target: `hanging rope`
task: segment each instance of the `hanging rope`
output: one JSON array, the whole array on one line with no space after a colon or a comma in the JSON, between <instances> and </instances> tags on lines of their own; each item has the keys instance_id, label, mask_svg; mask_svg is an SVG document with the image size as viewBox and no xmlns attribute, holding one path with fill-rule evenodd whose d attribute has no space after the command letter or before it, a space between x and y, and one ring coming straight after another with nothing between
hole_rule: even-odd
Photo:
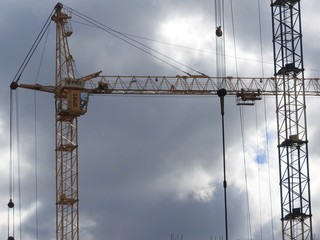
<instances>
[{"instance_id":1,"label":"hanging rope","mask_svg":"<svg viewBox=\"0 0 320 240\"><path fill-rule=\"evenodd\" d=\"M14 240L15 230L15 218L14 205L15 207L14 200L14 140L13 125L14 121L13 108L14 110L13 103L13 92L14 91L10 90L10 145L9 149L10 153L9 160L9 201L7 205L8 207L8 240Z\"/></svg>"},{"instance_id":2,"label":"hanging rope","mask_svg":"<svg viewBox=\"0 0 320 240\"><path fill-rule=\"evenodd\" d=\"M261 169L260 165L263 163L261 162L260 161L259 146L259 142L258 125L257 107L255 104L255 117L256 135L256 151L255 155L257 159L256 158L257 163L258 173L258 183L259 201L259 214L260 232L260 239L262 240L263 236L262 223L262 210L261 205L262 207L261 196Z\"/></svg>"},{"instance_id":3,"label":"hanging rope","mask_svg":"<svg viewBox=\"0 0 320 240\"><path fill-rule=\"evenodd\" d=\"M274 240L274 231L275 233L274 226L274 222L273 209L272 190L271 185L272 187L271 178L270 164L269 153L269 147L268 130L267 111L266 103L266 99L264 96L263 100L264 106L264 112L265 130L265 136L266 146L265 155L267 160L268 166L267 165L268 171L268 176L269 194L270 208L271 220L271 224L272 240Z\"/></svg>"},{"instance_id":4,"label":"hanging rope","mask_svg":"<svg viewBox=\"0 0 320 240\"><path fill-rule=\"evenodd\" d=\"M236 75L237 77L239 76L238 67L238 63L237 48L236 43L235 26L234 17L233 4L233 0L230 0L231 15L232 25L233 42L234 48L235 67L236 71Z\"/></svg>"},{"instance_id":5,"label":"hanging rope","mask_svg":"<svg viewBox=\"0 0 320 240\"><path fill-rule=\"evenodd\" d=\"M264 153L266 157L268 164L268 175L269 195L270 206L271 222L271 226L272 240L274 240L274 227L273 218L274 220L273 213L273 203L272 199L271 182L271 173L270 169L269 152L268 128L267 114L266 101L266 96L264 96L263 99L264 112L265 130L265 135L266 147ZM258 0L258 8L259 28L259 34L260 46L261 70L262 76L264 79L264 64L263 45L262 30L261 11L260 0Z\"/></svg>"},{"instance_id":6,"label":"hanging rope","mask_svg":"<svg viewBox=\"0 0 320 240\"><path fill-rule=\"evenodd\" d=\"M220 79L220 83L218 82L220 88L226 88L225 84L226 84L223 80L226 76L226 72L225 51L225 39L224 18L224 0L215 0L215 14L216 34L216 76Z\"/></svg>"},{"instance_id":7,"label":"hanging rope","mask_svg":"<svg viewBox=\"0 0 320 240\"><path fill-rule=\"evenodd\" d=\"M245 183L246 195L246 202L247 218L247 227L248 239L252 239L251 220L250 202L249 197L248 181L247 168L247 162L246 155L245 142L244 125L245 120L244 119L243 106L241 106L239 107L240 115L240 129L241 133L243 158L244 170Z\"/></svg>"},{"instance_id":8,"label":"hanging rope","mask_svg":"<svg viewBox=\"0 0 320 240\"><path fill-rule=\"evenodd\" d=\"M34 91L34 137L34 157L35 155L34 162L35 182L35 214L36 234L36 239L38 240L39 238L39 227L38 208L38 156L37 152L38 148L37 133L37 91ZM37 72L36 79L35 83L39 82L38 81L41 68L45 51L49 33L49 29L48 29L41 56Z\"/></svg>"},{"instance_id":9,"label":"hanging rope","mask_svg":"<svg viewBox=\"0 0 320 240\"><path fill-rule=\"evenodd\" d=\"M20 240L23 240L22 231L22 205L21 182L21 170L20 151L19 144L20 146L19 114L19 104L18 91L15 92L15 100L13 90L10 90L10 145L9 149L10 153L9 162L9 201L7 205L8 207L8 240L15 240L15 227L16 223L15 216L15 207L18 206L18 210L19 232ZM16 199L15 187L16 183L18 186L18 198ZM16 176L15 172L17 172L17 183L16 182Z\"/></svg>"},{"instance_id":10,"label":"hanging rope","mask_svg":"<svg viewBox=\"0 0 320 240\"><path fill-rule=\"evenodd\" d=\"M49 16L28 53L15 75L11 84L10 97L10 145L9 149L10 153L9 162L9 201L7 205L8 207L8 240L14 240L15 234L15 211L14 209L15 205L14 201L15 193L15 158L17 158L17 166L16 168L18 176L17 180L18 188L19 224L19 230L20 240L24 239L23 238L22 231L22 205L21 182L21 171L19 141L20 136L19 135L19 105L18 92L16 89L21 76L42 39L45 34L49 28L51 21L51 17L54 11L54 9ZM14 89L16 93L16 98L14 102L13 91ZM38 235L38 226L37 228L37 237ZM37 214L37 208L36 210L36 216ZM15 151L17 153L15 156ZM36 191L37 193L37 186ZM37 179L37 173L36 176Z\"/></svg>"},{"instance_id":11,"label":"hanging rope","mask_svg":"<svg viewBox=\"0 0 320 240\"><path fill-rule=\"evenodd\" d=\"M20 132L19 113L19 99L18 90L16 93L16 101L15 99L16 105L16 139L17 159L17 164L18 164L17 168L18 174L18 195L19 213L19 226L20 240L23 240L22 231L22 203L21 184L21 170L20 151Z\"/></svg>"},{"instance_id":12,"label":"hanging rope","mask_svg":"<svg viewBox=\"0 0 320 240\"><path fill-rule=\"evenodd\" d=\"M247 167L247 163L245 146L244 125L244 121L243 106L239 106L240 120L240 127L242 143L243 160L244 168L245 188L246 196L246 200L247 220L247 229L248 239L252 239L251 218L250 204L249 193L248 184ZM239 77L238 64L237 48L236 43L235 24L234 15L233 2L234 1L230 0L230 8L231 12L232 28L233 39L234 51L235 64L236 76Z\"/></svg>"},{"instance_id":13,"label":"hanging rope","mask_svg":"<svg viewBox=\"0 0 320 240\"><path fill-rule=\"evenodd\" d=\"M223 182L224 194L224 200L225 234L226 240L228 240L228 219L227 196L227 189L226 170L225 147L225 138L224 115L224 97L227 93L225 83L223 80L226 76L225 61L224 37L223 31L224 23L224 0L215 0L215 12L216 34L216 53L217 51L216 60L216 65L217 77L220 78L218 83L219 87L217 94L220 98L221 115L222 123L222 134L223 156L223 174L224 178Z\"/></svg>"},{"instance_id":14,"label":"hanging rope","mask_svg":"<svg viewBox=\"0 0 320 240\"><path fill-rule=\"evenodd\" d=\"M39 238L39 233L38 213L38 159L37 150L38 146L37 137L37 94L35 90L34 93L34 134L35 138L34 139L34 163L35 181L35 215L36 233L36 239L38 240Z\"/></svg>"}]
</instances>

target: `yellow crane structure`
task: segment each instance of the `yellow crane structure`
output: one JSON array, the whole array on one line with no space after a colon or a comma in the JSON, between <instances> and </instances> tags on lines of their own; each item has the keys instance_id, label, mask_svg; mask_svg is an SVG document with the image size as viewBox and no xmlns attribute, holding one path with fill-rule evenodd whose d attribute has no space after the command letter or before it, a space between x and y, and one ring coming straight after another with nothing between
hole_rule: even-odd
<instances>
[{"instance_id":1,"label":"yellow crane structure","mask_svg":"<svg viewBox=\"0 0 320 240\"><path fill-rule=\"evenodd\" d=\"M312 219L310 199L309 173L305 108L305 96L320 96L320 79L299 77L297 73L302 72L302 67L297 68L285 61L275 63L281 65L281 71L269 78L212 77L204 75L150 76L100 76L102 72L97 72L81 78L76 78L73 59L69 49L68 40L72 33L69 23L71 17L64 9L62 3L57 3L52 19L56 24L56 63L55 86L45 86L37 84L21 84L12 81L11 89L23 88L52 93L55 99L56 173L56 240L79 240L79 199L78 166L79 162L78 149L78 118L87 112L89 96L95 94L138 94L161 95L217 95L217 91L223 87L227 90L227 95L235 96L239 105L251 105L266 95L276 96L277 111L278 141L282 206L282 239L312 239ZM281 16L283 8L291 10L301 1L287 0L271 0L275 12L280 7L280 13L276 16ZM291 19L287 16L286 21ZM281 167L284 163L285 167Z\"/></svg>"}]
</instances>

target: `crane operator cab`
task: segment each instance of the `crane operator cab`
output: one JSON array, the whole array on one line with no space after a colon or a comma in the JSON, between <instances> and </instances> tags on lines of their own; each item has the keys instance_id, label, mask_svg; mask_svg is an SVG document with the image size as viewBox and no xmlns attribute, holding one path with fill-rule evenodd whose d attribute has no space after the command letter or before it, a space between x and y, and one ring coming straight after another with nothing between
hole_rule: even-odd
<instances>
[{"instance_id":1,"label":"crane operator cab","mask_svg":"<svg viewBox=\"0 0 320 240\"><path fill-rule=\"evenodd\" d=\"M82 90L69 90L67 96L68 94L68 111L69 111L76 115L82 115L86 112L87 108L88 98L88 94L83 92L80 91Z\"/></svg>"},{"instance_id":2,"label":"crane operator cab","mask_svg":"<svg viewBox=\"0 0 320 240\"><path fill-rule=\"evenodd\" d=\"M61 96L62 96L62 99L57 106L58 108L58 115L60 116L61 120L65 120L67 121L84 114L86 113L87 109L89 94L85 92L83 92L83 89L84 85L82 81L76 80L70 80L70 79L65 81L65 85L63 88Z\"/></svg>"},{"instance_id":3,"label":"crane operator cab","mask_svg":"<svg viewBox=\"0 0 320 240\"><path fill-rule=\"evenodd\" d=\"M61 120L65 121L69 121L76 117L83 115L87 112L88 99L89 95L88 93L85 93L78 89L69 89L65 91L63 101L62 101L56 106L58 107L57 112Z\"/></svg>"}]
</instances>

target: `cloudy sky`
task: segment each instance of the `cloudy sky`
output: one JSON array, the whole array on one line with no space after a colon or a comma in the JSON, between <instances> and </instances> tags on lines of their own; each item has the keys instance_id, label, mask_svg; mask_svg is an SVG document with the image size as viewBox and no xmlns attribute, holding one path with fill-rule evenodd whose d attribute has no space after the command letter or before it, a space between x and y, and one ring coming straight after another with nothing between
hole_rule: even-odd
<instances>
[{"instance_id":1,"label":"cloudy sky","mask_svg":"<svg viewBox=\"0 0 320 240\"><path fill-rule=\"evenodd\" d=\"M79 119L79 157L80 239L147 240L169 240L172 233L176 239L182 236L187 240L199 240L220 239L224 234L223 189L221 121L219 99L215 97L104 96L91 96L88 113ZM225 110L226 140L226 158L228 187L229 239L279 239L281 230L278 168L276 140L275 100L270 96L252 107L238 108L234 97L227 97ZM178 66L181 70L194 74L187 66L211 76L216 73L214 0L126 0L107 0L79 1L66 0L64 4L118 31L132 35L134 39L184 64ZM15 162L15 239L55 239L55 158L54 99L52 95L20 89L18 94L19 102L19 137L20 175L17 170L18 161ZM0 9L0 76L2 85L0 97L0 151L2 162L0 166L0 238L5 239L8 233L7 206L9 199L9 118L10 84L19 67L56 3L52 1L28 0L3 0ZM84 24L83 20L73 16L73 36L68 40L77 70L81 76L102 70L104 75L176 75L182 72L107 33ZM259 15L257 0L243 0L233 2L235 36L232 30L230 1L226 1L225 22L227 75L251 77L273 76L273 69L271 19L270 1L260 1L262 43L259 38ZM317 24L320 20L318 13L319 4L317 0L302 1L302 10L305 76L310 77L319 76L320 35ZM20 83L54 84L55 52L55 27L53 22L21 78ZM318 146L320 130L317 120L319 100L311 97L308 101L308 127L314 233L319 234L320 220L316 213L320 210L319 186L320 180L318 172L320 152ZM19 178L21 199L18 198ZM263 62L260 53L261 46L263 50ZM17 133L17 124L13 131Z\"/></svg>"}]
</instances>

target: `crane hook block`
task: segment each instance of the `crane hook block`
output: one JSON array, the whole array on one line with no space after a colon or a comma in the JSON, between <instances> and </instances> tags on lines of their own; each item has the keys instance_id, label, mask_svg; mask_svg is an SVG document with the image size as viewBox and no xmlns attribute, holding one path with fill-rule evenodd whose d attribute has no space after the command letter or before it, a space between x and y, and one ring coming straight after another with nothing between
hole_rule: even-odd
<instances>
[{"instance_id":1,"label":"crane hook block","mask_svg":"<svg viewBox=\"0 0 320 240\"><path fill-rule=\"evenodd\" d=\"M221 26L218 26L216 29L216 35L217 37L221 37L223 33L222 32Z\"/></svg>"},{"instance_id":2,"label":"crane hook block","mask_svg":"<svg viewBox=\"0 0 320 240\"><path fill-rule=\"evenodd\" d=\"M12 200L11 198L8 204L7 204L9 208L13 208L14 206L14 202L13 204Z\"/></svg>"}]
</instances>

